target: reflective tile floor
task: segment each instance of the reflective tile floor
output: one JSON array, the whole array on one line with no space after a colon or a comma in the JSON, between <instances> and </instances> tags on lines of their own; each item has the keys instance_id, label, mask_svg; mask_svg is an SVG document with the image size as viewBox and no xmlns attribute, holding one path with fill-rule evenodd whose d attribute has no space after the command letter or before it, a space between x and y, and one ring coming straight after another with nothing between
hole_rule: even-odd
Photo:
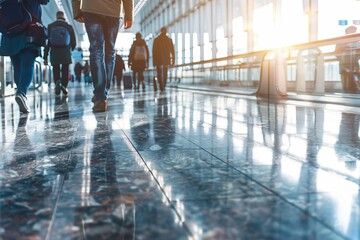
<instances>
[{"instance_id":1,"label":"reflective tile floor","mask_svg":"<svg viewBox=\"0 0 360 240\"><path fill-rule=\"evenodd\" d=\"M106 113L93 113L91 107L92 87L71 82L69 97L56 97L53 91L42 93L32 90L28 95L31 108L30 115L21 115L12 96L1 100L1 125L0 140L1 148L0 175L0 239L152 239L255 239L302 239L360 239L360 150L359 129L360 109L338 105L291 101L272 103L252 97L168 88L165 93L154 93L149 85L146 92L123 91L115 88L110 93L109 108Z\"/></svg>"}]
</instances>

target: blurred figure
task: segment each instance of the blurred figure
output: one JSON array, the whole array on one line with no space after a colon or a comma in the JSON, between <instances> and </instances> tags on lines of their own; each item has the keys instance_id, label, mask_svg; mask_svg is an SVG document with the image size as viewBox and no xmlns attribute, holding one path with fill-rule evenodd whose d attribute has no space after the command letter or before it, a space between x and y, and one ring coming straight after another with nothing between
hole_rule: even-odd
<instances>
[{"instance_id":1,"label":"blurred figure","mask_svg":"<svg viewBox=\"0 0 360 240\"><path fill-rule=\"evenodd\" d=\"M116 83L118 87L120 86L123 74L123 70L124 71L126 70L124 61L123 60L120 54L116 54L116 58L115 65L114 74L116 78ZM113 84L115 84L114 81L115 81L113 78Z\"/></svg>"},{"instance_id":2,"label":"blurred figure","mask_svg":"<svg viewBox=\"0 0 360 240\"><path fill-rule=\"evenodd\" d=\"M72 62L72 52L76 46L76 40L74 30L72 26L66 22L64 12L58 11L56 15L57 20L48 26L49 36L48 43L44 50L44 64L48 66L48 56L50 51L50 61L53 67L53 73L56 86L55 89L55 94L59 95L61 90L65 96L69 93L67 88L69 80L69 66Z\"/></svg>"},{"instance_id":3,"label":"blurred figure","mask_svg":"<svg viewBox=\"0 0 360 240\"><path fill-rule=\"evenodd\" d=\"M34 71L34 64L36 57L41 56L41 46L39 46L34 43L28 43L27 41L26 28L21 33L11 36L4 34L1 35L0 56L10 56L11 62L13 67L14 75L14 80L17 87L15 98L21 113L29 113L30 109L28 105L27 98L26 96L31 83L33 79ZM46 5L50 0L36 0L34 1L29 1L28 3L32 10L32 14L37 18L39 22L41 22L42 12L41 5Z\"/></svg>"},{"instance_id":4,"label":"blurred figure","mask_svg":"<svg viewBox=\"0 0 360 240\"><path fill-rule=\"evenodd\" d=\"M75 65L74 69L75 75L75 77L76 81L81 82L81 76L83 68L82 64L79 62L78 61Z\"/></svg>"},{"instance_id":5,"label":"blurred figure","mask_svg":"<svg viewBox=\"0 0 360 240\"><path fill-rule=\"evenodd\" d=\"M358 52L360 47L358 42L353 43L348 43L340 44L336 45L335 53L339 61L339 72L341 76L341 80L343 91L350 93L355 93L359 92L359 89L357 83L359 76L359 65L360 55ZM356 33L357 29L355 26L350 26L344 30L347 35Z\"/></svg>"},{"instance_id":6,"label":"blurred figure","mask_svg":"<svg viewBox=\"0 0 360 240\"><path fill-rule=\"evenodd\" d=\"M140 85L141 82L142 85L142 90L145 90L144 77L144 73L143 75L144 70L148 67L149 61L149 52L148 47L144 39L142 39L142 35L138 32L135 36L136 38L132 45L130 49L129 61L128 62L129 68L130 66L133 71L133 76L134 90L139 89Z\"/></svg>"},{"instance_id":7,"label":"blurred figure","mask_svg":"<svg viewBox=\"0 0 360 240\"><path fill-rule=\"evenodd\" d=\"M86 59L85 64L83 68L84 79L85 83L91 83L92 81L91 82L90 71L90 66L88 60L87 61Z\"/></svg>"},{"instance_id":8,"label":"blurred figure","mask_svg":"<svg viewBox=\"0 0 360 240\"><path fill-rule=\"evenodd\" d=\"M168 74L168 69L169 65L173 66L175 63L175 53L174 46L172 40L172 39L167 36L167 28L163 27L159 36L155 38L153 45L152 53L153 55L153 63L157 70L157 79L159 83L161 92L165 90Z\"/></svg>"},{"instance_id":9,"label":"blurred figure","mask_svg":"<svg viewBox=\"0 0 360 240\"><path fill-rule=\"evenodd\" d=\"M94 88L92 101L94 102L93 111L96 112L102 112L107 111L108 103L108 96L109 86L108 82L112 81L115 62L115 52L114 48L119 29L122 7L124 10L124 28L127 29L131 27L133 20L134 0L111 0L105 1L83 0L72 0L73 15L75 20L85 23L85 26L90 44L90 62L91 72Z\"/></svg>"},{"instance_id":10,"label":"blurred figure","mask_svg":"<svg viewBox=\"0 0 360 240\"><path fill-rule=\"evenodd\" d=\"M75 64L79 62L82 64L83 64L83 51L81 47L77 47L72 53L72 57L73 61Z\"/></svg>"}]
</instances>

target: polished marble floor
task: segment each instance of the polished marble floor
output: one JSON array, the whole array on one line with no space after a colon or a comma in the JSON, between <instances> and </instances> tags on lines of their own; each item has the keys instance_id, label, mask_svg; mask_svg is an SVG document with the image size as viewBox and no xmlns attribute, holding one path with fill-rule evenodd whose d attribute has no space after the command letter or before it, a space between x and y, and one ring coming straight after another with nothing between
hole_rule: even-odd
<instances>
[{"instance_id":1,"label":"polished marble floor","mask_svg":"<svg viewBox=\"0 0 360 240\"><path fill-rule=\"evenodd\" d=\"M12 96L0 100L1 118L0 147L1 151L0 172L0 239L157 239L284 239L288 240L299 239L360 239L360 149L359 130L360 108L347 106L296 101L269 102L254 97L169 88L165 93L153 92L151 87L147 85L147 91L125 91L115 88L110 92L109 107L107 113L93 113L91 107L92 87L71 82L69 97L56 97L52 90L41 92L32 90L28 95L32 113L26 115L20 114Z\"/></svg>"}]
</instances>

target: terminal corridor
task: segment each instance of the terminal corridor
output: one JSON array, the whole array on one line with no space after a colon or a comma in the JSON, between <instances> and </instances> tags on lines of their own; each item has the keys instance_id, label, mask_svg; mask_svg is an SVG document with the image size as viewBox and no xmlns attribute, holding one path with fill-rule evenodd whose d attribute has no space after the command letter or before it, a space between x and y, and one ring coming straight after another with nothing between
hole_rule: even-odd
<instances>
[{"instance_id":1,"label":"terminal corridor","mask_svg":"<svg viewBox=\"0 0 360 240\"><path fill-rule=\"evenodd\" d=\"M164 93L154 92L149 85L146 92L113 88L110 92L108 112L92 113L92 86L78 83L70 83L68 96L56 96L53 90L45 91L31 91L28 95L31 113L27 115L21 114L12 96L0 99L1 106L0 219L0 239L229 239L360 239L360 196L359 192L360 172L359 108L343 105L314 103L303 101L269 101L252 96L216 93L175 88L168 88Z\"/></svg>"}]
</instances>

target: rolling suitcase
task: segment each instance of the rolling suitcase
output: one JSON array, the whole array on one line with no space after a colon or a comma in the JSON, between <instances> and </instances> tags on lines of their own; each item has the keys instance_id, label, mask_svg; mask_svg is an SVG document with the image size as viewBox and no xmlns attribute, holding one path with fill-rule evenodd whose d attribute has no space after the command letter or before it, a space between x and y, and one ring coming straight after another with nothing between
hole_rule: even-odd
<instances>
[{"instance_id":1,"label":"rolling suitcase","mask_svg":"<svg viewBox=\"0 0 360 240\"><path fill-rule=\"evenodd\" d=\"M126 73L123 77L123 86L124 90L127 89L132 89L132 79L131 75L127 74Z\"/></svg>"}]
</instances>

